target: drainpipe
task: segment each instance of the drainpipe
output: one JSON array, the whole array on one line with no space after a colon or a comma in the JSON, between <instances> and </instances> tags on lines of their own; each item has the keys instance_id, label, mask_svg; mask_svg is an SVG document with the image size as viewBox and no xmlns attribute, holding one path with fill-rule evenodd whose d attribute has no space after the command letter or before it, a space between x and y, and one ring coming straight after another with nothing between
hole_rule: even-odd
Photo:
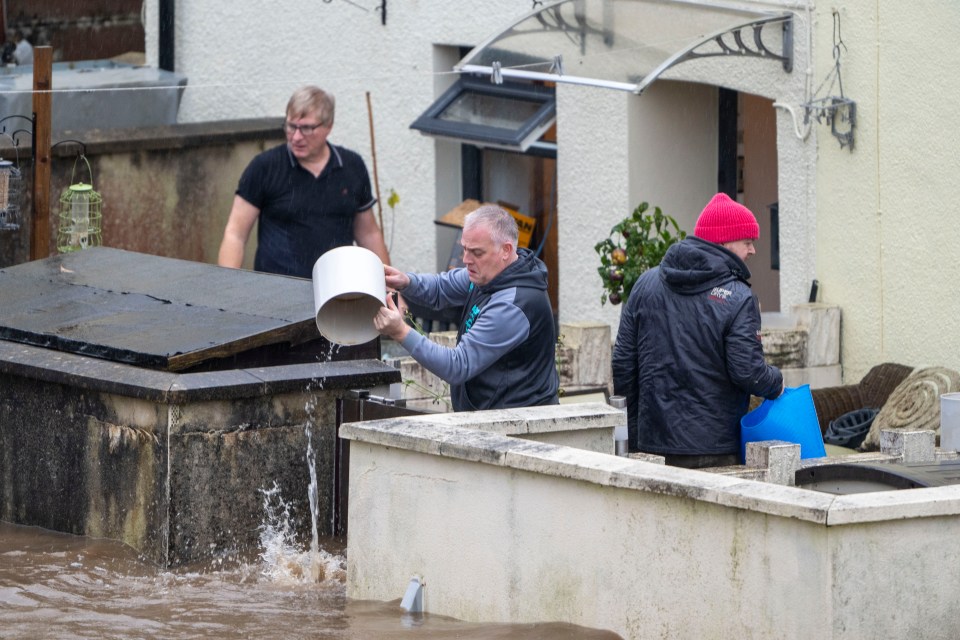
<instances>
[{"instance_id":1,"label":"drainpipe","mask_svg":"<svg viewBox=\"0 0 960 640\"><path fill-rule=\"evenodd\" d=\"M175 71L175 0L159 0L159 16L158 35L159 65L160 69L170 71Z\"/></svg>"}]
</instances>

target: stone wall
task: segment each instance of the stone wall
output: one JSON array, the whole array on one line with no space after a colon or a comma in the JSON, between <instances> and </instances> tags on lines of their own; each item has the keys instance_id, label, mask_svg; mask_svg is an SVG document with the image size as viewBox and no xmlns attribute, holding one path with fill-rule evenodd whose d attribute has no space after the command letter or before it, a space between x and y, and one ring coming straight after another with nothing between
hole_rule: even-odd
<instances>
[{"instance_id":1,"label":"stone wall","mask_svg":"<svg viewBox=\"0 0 960 640\"><path fill-rule=\"evenodd\" d=\"M162 372L0 340L0 520L70 533L120 540L163 567L231 553L254 553L259 550L259 531L265 520L264 492L274 489L291 509L290 527L299 542L308 542L311 531L309 444L317 481L317 525L321 535L333 535L336 494L336 401L354 389L385 387L398 379L397 372L374 360L289 365L184 374Z\"/></svg>"},{"instance_id":2,"label":"stone wall","mask_svg":"<svg viewBox=\"0 0 960 640\"><path fill-rule=\"evenodd\" d=\"M947 639L958 635L960 575L945 561L960 551L960 485L840 496L645 462L490 433L486 425L493 421L521 423L546 407L527 410L476 412L473 426L406 419L344 424L339 434L351 440L349 528L347 558L347 595L350 599L391 601L401 597L412 577L423 585L423 611L469 621L521 623L560 622L610 630L624 638L755 638L859 640L866 637Z\"/></svg>"},{"instance_id":3,"label":"stone wall","mask_svg":"<svg viewBox=\"0 0 960 640\"><path fill-rule=\"evenodd\" d=\"M808 384L813 388L841 385L842 370L840 359L840 331L841 311L839 307L821 303L809 303L792 306L790 314L774 314L764 319L761 335L766 361L782 370L787 388Z\"/></svg>"},{"instance_id":4,"label":"stone wall","mask_svg":"<svg viewBox=\"0 0 960 640\"><path fill-rule=\"evenodd\" d=\"M49 229L50 235L49 255L55 254L60 192L74 182L91 182L103 199L103 245L109 247L214 264L240 174L255 154L284 140L279 118L184 124L146 128L53 132L53 142L75 139L83 141L91 171L78 158L79 146L70 143L57 146L52 151ZM0 157L18 160L23 172L22 224L19 232L0 232L0 268L29 261L32 223L32 151L27 138L18 149L0 147ZM251 267L256 237L247 245L247 266Z\"/></svg>"}]
</instances>

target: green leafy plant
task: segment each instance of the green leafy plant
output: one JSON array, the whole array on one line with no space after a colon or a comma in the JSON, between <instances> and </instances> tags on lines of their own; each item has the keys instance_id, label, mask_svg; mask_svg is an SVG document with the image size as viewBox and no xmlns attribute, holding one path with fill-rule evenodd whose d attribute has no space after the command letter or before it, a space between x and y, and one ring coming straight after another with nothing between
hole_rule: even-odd
<instances>
[{"instance_id":1,"label":"green leafy plant","mask_svg":"<svg viewBox=\"0 0 960 640\"><path fill-rule=\"evenodd\" d=\"M412 387L417 390L425 396L431 399L432 404L437 405L443 404L446 408L446 411L452 411L452 405L449 396L449 383L442 382L441 391L436 391L423 385L412 379L404 379L403 382L405 390Z\"/></svg>"},{"instance_id":2,"label":"green leafy plant","mask_svg":"<svg viewBox=\"0 0 960 640\"><path fill-rule=\"evenodd\" d=\"M400 198L397 192L393 189L391 189L390 194L387 200L387 204L393 211L397 205L400 201Z\"/></svg>"},{"instance_id":3,"label":"green leafy plant","mask_svg":"<svg viewBox=\"0 0 960 640\"><path fill-rule=\"evenodd\" d=\"M668 248L686 237L686 232L680 229L675 219L665 214L657 207L650 213L648 202L642 202L631 214L612 227L609 237L595 245L601 263L598 272L603 282L604 290L601 296L601 304L608 302L615 305L628 298L633 286L641 274L660 263Z\"/></svg>"}]
</instances>

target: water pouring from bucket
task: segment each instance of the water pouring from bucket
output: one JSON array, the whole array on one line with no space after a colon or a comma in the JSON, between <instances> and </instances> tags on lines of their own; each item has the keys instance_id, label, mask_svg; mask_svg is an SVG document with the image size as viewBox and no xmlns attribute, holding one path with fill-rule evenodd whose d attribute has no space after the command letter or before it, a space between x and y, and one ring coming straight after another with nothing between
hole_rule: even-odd
<instances>
[{"instance_id":1,"label":"water pouring from bucket","mask_svg":"<svg viewBox=\"0 0 960 640\"><path fill-rule=\"evenodd\" d=\"M326 252L314 264L312 275L317 328L321 334L333 344L354 345L368 342L379 336L372 320L384 303L386 293L383 263L375 253L362 247L344 246Z\"/></svg>"}]
</instances>

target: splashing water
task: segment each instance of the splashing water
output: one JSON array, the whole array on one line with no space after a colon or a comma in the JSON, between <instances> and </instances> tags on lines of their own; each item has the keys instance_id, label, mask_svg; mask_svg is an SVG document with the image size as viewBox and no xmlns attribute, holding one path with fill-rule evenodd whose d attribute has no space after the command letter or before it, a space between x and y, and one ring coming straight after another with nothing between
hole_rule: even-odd
<instances>
[{"instance_id":1,"label":"splashing water","mask_svg":"<svg viewBox=\"0 0 960 640\"><path fill-rule=\"evenodd\" d=\"M308 488L312 536L309 549L305 550L297 543L292 524L291 506L282 498L279 486L274 482L273 487L262 491L264 495L264 520L260 534L262 575L271 581L284 583L297 582L319 583L328 580L345 582L345 559L341 556L330 553L320 548L318 530L319 493L311 430L312 420L308 420L304 427L307 440L306 457L310 480ZM306 414L311 416L316 407L314 399L309 399L305 406Z\"/></svg>"},{"instance_id":2,"label":"splashing water","mask_svg":"<svg viewBox=\"0 0 960 640\"><path fill-rule=\"evenodd\" d=\"M264 496L264 521L260 528L260 538L261 552L259 557L261 576L269 582L284 584L317 583L328 581L345 582L345 559L341 556L332 554L320 548L317 535L314 516L313 539L309 550L305 550L296 541L295 533L291 524L292 520L290 505L283 500L279 486L275 483L270 489L261 490ZM311 509L315 508L311 500Z\"/></svg>"}]
</instances>

